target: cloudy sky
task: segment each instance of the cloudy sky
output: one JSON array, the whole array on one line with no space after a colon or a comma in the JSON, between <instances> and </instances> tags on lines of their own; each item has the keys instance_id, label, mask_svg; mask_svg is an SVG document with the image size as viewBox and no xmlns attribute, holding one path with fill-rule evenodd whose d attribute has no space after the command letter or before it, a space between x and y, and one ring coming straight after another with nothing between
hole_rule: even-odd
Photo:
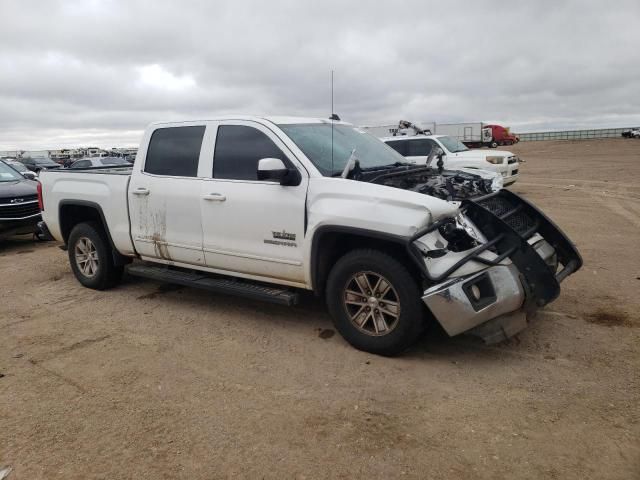
<instances>
[{"instance_id":1,"label":"cloudy sky","mask_svg":"<svg viewBox=\"0 0 640 480\"><path fill-rule=\"evenodd\" d=\"M335 109L343 119L359 124L391 123L400 119L440 121L495 121L518 131L640 125L640 1L482 1L468 2L309 0L276 1L150 0L0 0L0 150L86 145L111 146L136 145L145 124L160 120L208 118L227 113L286 114L326 117L330 111L330 70L335 70Z\"/></svg>"}]
</instances>

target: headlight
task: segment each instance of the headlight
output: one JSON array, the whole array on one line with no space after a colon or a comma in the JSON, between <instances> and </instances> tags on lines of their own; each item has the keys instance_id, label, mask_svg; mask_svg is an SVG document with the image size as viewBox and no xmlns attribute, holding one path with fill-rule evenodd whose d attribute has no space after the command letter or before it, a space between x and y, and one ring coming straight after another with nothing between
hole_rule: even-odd
<instances>
[{"instance_id":1,"label":"headlight","mask_svg":"<svg viewBox=\"0 0 640 480\"><path fill-rule=\"evenodd\" d=\"M500 164L504 163L504 157L500 156L487 156L486 159L487 162L494 164Z\"/></svg>"},{"instance_id":2,"label":"headlight","mask_svg":"<svg viewBox=\"0 0 640 480\"><path fill-rule=\"evenodd\" d=\"M496 175L492 181L491 186L491 191L496 192L500 190L504 187L504 181L502 176L498 176Z\"/></svg>"}]
</instances>

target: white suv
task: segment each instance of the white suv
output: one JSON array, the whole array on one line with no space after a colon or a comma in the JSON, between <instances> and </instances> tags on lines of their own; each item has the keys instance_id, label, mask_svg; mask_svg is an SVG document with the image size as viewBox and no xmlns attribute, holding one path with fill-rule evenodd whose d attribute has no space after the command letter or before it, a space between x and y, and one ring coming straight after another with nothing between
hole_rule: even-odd
<instances>
[{"instance_id":1,"label":"white suv","mask_svg":"<svg viewBox=\"0 0 640 480\"><path fill-rule=\"evenodd\" d=\"M454 170L463 168L470 169L488 170L500 174L503 178L505 186L513 183L518 179L520 159L512 153L507 151L471 150L455 138L443 135L419 135L415 136L405 136L387 137L380 139L411 162L423 165L434 147L439 147L444 153L443 159L445 168Z\"/></svg>"}]
</instances>

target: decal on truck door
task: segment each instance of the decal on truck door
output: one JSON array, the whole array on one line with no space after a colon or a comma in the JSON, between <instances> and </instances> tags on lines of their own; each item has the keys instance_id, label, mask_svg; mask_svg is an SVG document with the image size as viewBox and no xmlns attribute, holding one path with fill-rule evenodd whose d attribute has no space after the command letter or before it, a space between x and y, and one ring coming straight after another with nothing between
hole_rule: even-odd
<instances>
[{"instance_id":1,"label":"decal on truck door","mask_svg":"<svg viewBox=\"0 0 640 480\"><path fill-rule=\"evenodd\" d=\"M295 242L296 238L296 234L287 232L284 230L280 231L272 231L272 239L264 239L264 243L269 244L284 246L293 247L297 247L297 244Z\"/></svg>"}]
</instances>

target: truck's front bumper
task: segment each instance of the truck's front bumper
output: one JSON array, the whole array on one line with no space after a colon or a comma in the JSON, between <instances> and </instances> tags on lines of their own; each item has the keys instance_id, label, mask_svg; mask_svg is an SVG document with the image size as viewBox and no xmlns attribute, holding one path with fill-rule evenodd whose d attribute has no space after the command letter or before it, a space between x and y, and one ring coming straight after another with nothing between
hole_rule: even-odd
<instances>
[{"instance_id":1,"label":"truck's front bumper","mask_svg":"<svg viewBox=\"0 0 640 480\"><path fill-rule=\"evenodd\" d=\"M486 237L497 258L495 262L481 258L473 251L455 266L460 269L464 261L475 261L487 264L488 268L468 276L444 279L440 277L437 284L426 290L422 298L424 302L449 335L466 332L480 336L488 343L496 343L514 335L527 326L527 320L537 309L551 302L560 294L560 282L581 267L582 259L572 243L557 226L540 211L524 199L506 189L480 198L463 202L464 213Z\"/></svg>"},{"instance_id":2,"label":"truck's front bumper","mask_svg":"<svg viewBox=\"0 0 640 480\"><path fill-rule=\"evenodd\" d=\"M492 319L521 309L525 300L525 293L519 277L518 271L514 264L506 266L499 266L491 267L479 273L467 277L457 278L443 284L437 285L425 291L422 299L432 313L438 320L448 335L453 336L470 330Z\"/></svg>"}]
</instances>

